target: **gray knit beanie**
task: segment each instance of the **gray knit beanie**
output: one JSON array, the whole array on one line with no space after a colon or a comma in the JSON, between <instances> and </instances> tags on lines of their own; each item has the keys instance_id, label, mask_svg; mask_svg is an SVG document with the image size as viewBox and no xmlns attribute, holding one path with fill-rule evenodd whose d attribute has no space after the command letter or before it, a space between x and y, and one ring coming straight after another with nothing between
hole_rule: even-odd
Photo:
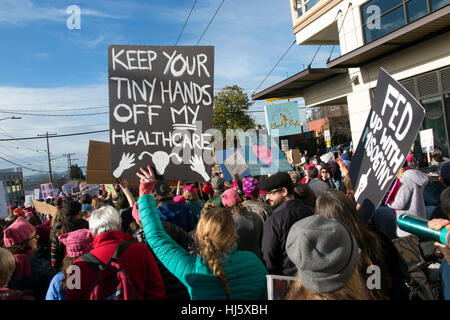
<instances>
[{"instance_id":1,"label":"gray knit beanie","mask_svg":"<svg viewBox=\"0 0 450 320\"><path fill-rule=\"evenodd\" d=\"M292 225L287 238L286 245L287 254L290 259L297 267L299 276L303 284L309 289L317 293L331 292L343 287L348 280L352 277L357 267L359 260L359 249L354 237L346 226L337 220L327 219L319 215L314 215L304 218Z\"/></svg>"}]
</instances>

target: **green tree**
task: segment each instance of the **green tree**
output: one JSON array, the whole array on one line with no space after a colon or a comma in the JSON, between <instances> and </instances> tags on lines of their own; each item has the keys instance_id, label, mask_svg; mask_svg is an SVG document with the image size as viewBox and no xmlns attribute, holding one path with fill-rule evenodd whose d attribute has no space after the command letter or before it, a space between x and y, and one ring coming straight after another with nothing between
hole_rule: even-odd
<instances>
[{"instance_id":1,"label":"green tree","mask_svg":"<svg viewBox=\"0 0 450 320\"><path fill-rule=\"evenodd\" d=\"M256 126L255 125L254 121L246 112L253 103L238 85L225 86L222 90L215 95L214 100L213 127L221 131L225 138L227 128L228 129L241 129L245 131Z\"/></svg>"}]
</instances>

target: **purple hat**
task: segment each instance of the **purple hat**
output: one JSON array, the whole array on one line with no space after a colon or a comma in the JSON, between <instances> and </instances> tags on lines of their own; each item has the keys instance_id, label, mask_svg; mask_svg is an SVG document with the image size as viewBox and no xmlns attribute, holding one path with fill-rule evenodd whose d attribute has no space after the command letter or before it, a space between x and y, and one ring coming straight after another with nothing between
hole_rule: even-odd
<instances>
[{"instance_id":1,"label":"purple hat","mask_svg":"<svg viewBox=\"0 0 450 320\"><path fill-rule=\"evenodd\" d=\"M260 189L260 185L258 180L252 177L248 177L250 178L244 178L243 181L243 191L246 196L258 196L259 194Z\"/></svg>"}]
</instances>

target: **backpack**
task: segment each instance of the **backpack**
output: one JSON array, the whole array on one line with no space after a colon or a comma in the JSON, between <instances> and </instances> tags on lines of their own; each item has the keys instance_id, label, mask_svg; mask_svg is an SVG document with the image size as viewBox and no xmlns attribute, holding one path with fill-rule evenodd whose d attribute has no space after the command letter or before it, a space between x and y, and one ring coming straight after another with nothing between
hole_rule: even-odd
<instances>
[{"instance_id":1,"label":"backpack","mask_svg":"<svg viewBox=\"0 0 450 320\"><path fill-rule=\"evenodd\" d=\"M120 243L112 257L106 264L102 263L97 257L90 253L84 254L80 258L97 271L97 275L90 292L90 300L143 300L143 298L138 292L132 280L124 269L118 257L132 244L137 240L132 241Z\"/></svg>"}]
</instances>

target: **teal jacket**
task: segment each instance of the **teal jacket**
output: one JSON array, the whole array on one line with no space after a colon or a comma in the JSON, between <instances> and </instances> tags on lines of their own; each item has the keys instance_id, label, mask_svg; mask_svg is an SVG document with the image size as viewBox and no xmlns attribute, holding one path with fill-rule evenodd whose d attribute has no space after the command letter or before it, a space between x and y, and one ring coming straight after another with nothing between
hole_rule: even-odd
<instances>
[{"instance_id":1,"label":"teal jacket","mask_svg":"<svg viewBox=\"0 0 450 320\"><path fill-rule=\"evenodd\" d=\"M155 201L152 195L143 195L138 200L138 206L141 220L147 241L157 257L171 273L177 277L187 288L192 300L225 300L226 296L219 280L205 264L200 256L194 256L176 243L165 231L159 217ZM267 300L267 289L266 280L267 270L255 254L249 251L238 251L235 244L224 259L222 264L230 290L230 300Z\"/></svg>"}]
</instances>

